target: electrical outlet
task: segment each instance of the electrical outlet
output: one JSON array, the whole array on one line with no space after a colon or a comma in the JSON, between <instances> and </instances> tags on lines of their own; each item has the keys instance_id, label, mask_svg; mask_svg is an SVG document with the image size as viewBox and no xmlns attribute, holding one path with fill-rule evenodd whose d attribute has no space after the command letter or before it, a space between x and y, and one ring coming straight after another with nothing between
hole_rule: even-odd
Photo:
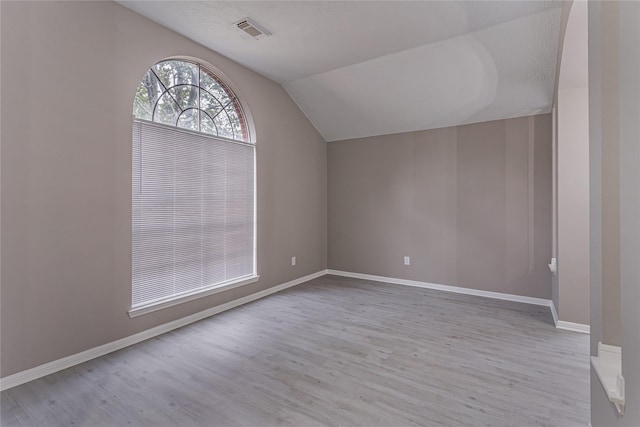
<instances>
[{"instance_id":1,"label":"electrical outlet","mask_svg":"<svg viewBox=\"0 0 640 427\"><path fill-rule=\"evenodd\" d=\"M296 258L294 255L291 259L291 265L294 266L296 265Z\"/></svg>"},{"instance_id":2,"label":"electrical outlet","mask_svg":"<svg viewBox=\"0 0 640 427\"><path fill-rule=\"evenodd\" d=\"M405 256L404 259L404 265L408 266L409 264L410 266L410 258L409 256Z\"/></svg>"}]
</instances>

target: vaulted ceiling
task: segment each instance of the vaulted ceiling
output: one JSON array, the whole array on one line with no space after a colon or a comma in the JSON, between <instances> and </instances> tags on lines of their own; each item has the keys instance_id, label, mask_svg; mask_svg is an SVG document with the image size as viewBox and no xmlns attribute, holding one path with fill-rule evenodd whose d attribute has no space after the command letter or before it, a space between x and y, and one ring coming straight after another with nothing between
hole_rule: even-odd
<instances>
[{"instance_id":1,"label":"vaulted ceiling","mask_svg":"<svg viewBox=\"0 0 640 427\"><path fill-rule=\"evenodd\" d=\"M327 141L428 129L549 112L553 97L562 3L557 1L330 1L119 1L125 6L212 49L281 84ZM248 16L271 32L272 36L256 40L237 29L233 23Z\"/></svg>"}]
</instances>

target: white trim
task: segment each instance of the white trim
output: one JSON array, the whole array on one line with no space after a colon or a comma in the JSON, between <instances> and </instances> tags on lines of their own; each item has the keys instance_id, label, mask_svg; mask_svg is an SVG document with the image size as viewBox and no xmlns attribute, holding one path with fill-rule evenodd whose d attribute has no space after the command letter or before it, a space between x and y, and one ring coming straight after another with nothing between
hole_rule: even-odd
<instances>
[{"instance_id":1,"label":"white trim","mask_svg":"<svg viewBox=\"0 0 640 427\"><path fill-rule=\"evenodd\" d=\"M625 381L622 375L622 356L621 347L617 346L606 345L598 342L598 352L597 356L591 356L591 364L605 391L609 400L614 403L620 415L624 415L625 405Z\"/></svg>"},{"instance_id":2,"label":"white trim","mask_svg":"<svg viewBox=\"0 0 640 427\"><path fill-rule=\"evenodd\" d=\"M169 299L165 299L144 304L131 308L128 312L129 317L134 318L149 313L190 301L225 291L256 282L260 279L260 275L244 278L226 283L219 284L214 287L194 290L185 294L176 297L172 295Z\"/></svg>"},{"instance_id":3,"label":"white trim","mask_svg":"<svg viewBox=\"0 0 640 427\"><path fill-rule=\"evenodd\" d=\"M436 284L425 282L372 275L359 273L355 273L329 269L326 273L334 275L361 279L403 285L424 288L462 294L484 297L530 304L549 307L553 305L551 300L525 296L494 292L474 289L454 286Z\"/></svg>"},{"instance_id":4,"label":"white trim","mask_svg":"<svg viewBox=\"0 0 640 427\"><path fill-rule=\"evenodd\" d=\"M45 376L107 354L154 337L233 308L322 276L326 274L328 270L322 270L293 280L217 306L205 310L155 327L127 337L69 356L23 371L5 377L0 379L0 390L5 390Z\"/></svg>"},{"instance_id":5,"label":"white trim","mask_svg":"<svg viewBox=\"0 0 640 427\"><path fill-rule=\"evenodd\" d=\"M418 281L357 273L328 269L327 274L353 278L417 287L455 293L484 297L536 305L549 307L550 308L554 323L557 329L589 334L591 326L587 325L559 320L556 308L552 300L543 299L525 296L487 291L461 287L436 284Z\"/></svg>"},{"instance_id":6,"label":"white trim","mask_svg":"<svg viewBox=\"0 0 640 427\"><path fill-rule=\"evenodd\" d=\"M559 329L581 333L590 334L590 325L583 324L571 322L560 320L557 321L556 327Z\"/></svg>"},{"instance_id":7,"label":"white trim","mask_svg":"<svg viewBox=\"0 0 640 427\"><path fill-rule=\"evenodd\" d=\"M557 312L555 305L552 300L552 302L550 306L551 312L553 317L554 323L555 326L558 327L559 320Z\"/></svg>"},{"instance_id":8,"label":"white trim","mask_svg":"<svg viewBox=\"0 0 640 427\"><path fill-rule=\"evenodd\" d=\"M616 355L621 356L622 352L620 346L616 346L604 344L600 341L598 344L598 354L600 355L601 352L604 352L616 354Z\"/></svg>"}]
</instances>

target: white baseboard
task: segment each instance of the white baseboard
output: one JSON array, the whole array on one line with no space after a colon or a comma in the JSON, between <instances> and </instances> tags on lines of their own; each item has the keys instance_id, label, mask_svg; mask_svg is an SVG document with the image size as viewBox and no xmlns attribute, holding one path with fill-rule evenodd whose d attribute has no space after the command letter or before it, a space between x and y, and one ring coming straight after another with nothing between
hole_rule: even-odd
<instances>
[{"instance_id":1,"label":"white baseboard","mask_svg":"<svg viewBox=\"0 0 640 427\"><path fill-rule=\"evenodd\" d=\"M326 274L328 270L322 270L317 272L255 293L202 311L155 327L147 330L106 344L72 355L23 371L5 377L0 379L0 390L5 390L71 367L146 340L230 309L253 301L319 277Z\"/></svg>"},{"instance_id":2,"label":"white baseboard","mask_svg":"<svg viewBox=\"0 0 640 427\"><path fill-rule=\"evenodd\" d=\"M502 293L474 289L454 286L436 284L425 282L365 274L328 269L326 273L330 274L345 277L410 286L463 294L497 299L525 303L536 305L549 307L551 311L556 328L575 332L586 333L590 333L590 326L586 325L559 320L555 305L552 300Z\"/></svg>"},{"instance_id":3,"label":"white baseboard","mask_svg":"<svg viewBox=\"0 0 640 427\"><path fill-rule=\"evenodd\" d=\"M559 329L570 331L583 333L590 334L590 325L583 324L570 322L561 320L558 320L556 327Z\"/></svg>"},{"instance_id":4,"label":"white baseboard","mask_svg":"<svg viewBox=\"0 0 640 427\"><path fill-rule=\"evenodd\" d=\"M550 306L556 328L564 330L582 333L590 334L590 325L576 323L560 320L559 319L555 304L552 303Z\"/></svg>"},{"instance_id":5,"label":"white baseboard","mask_svg":"<svg viewBox=\"0 0 640 427\"><path fill-rule=\"evenodd\" d=\"M395 284L417 287L448 292L477 296L503 300L512 301L542 306L551 307L553 304L551 300L510 294L487 291L461 287L436 284L425 282L372 275L359 273L355 273L329 269L326 273L334 275Z\"/></svg>"}]
</instances>

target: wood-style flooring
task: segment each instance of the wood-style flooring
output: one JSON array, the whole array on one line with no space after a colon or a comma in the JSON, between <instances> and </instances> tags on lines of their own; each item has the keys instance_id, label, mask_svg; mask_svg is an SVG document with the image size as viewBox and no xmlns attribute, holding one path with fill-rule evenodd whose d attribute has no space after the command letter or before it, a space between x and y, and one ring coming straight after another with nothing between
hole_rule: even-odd
<instances>
[{"instance_id":1,"label":"wood-style flooring","mask_svg":"<svg viewBox=\"0 0 640 427\"><path fill-rule=\"evenodd\" d=\"M6 391L1 394L1 426L21 426L452 426L556 426L560 427L587 426L589 419L589 378L588 335L556 330L546 307L331 276L325 276L114 353Z\"/></svg>"}]
</instances>

